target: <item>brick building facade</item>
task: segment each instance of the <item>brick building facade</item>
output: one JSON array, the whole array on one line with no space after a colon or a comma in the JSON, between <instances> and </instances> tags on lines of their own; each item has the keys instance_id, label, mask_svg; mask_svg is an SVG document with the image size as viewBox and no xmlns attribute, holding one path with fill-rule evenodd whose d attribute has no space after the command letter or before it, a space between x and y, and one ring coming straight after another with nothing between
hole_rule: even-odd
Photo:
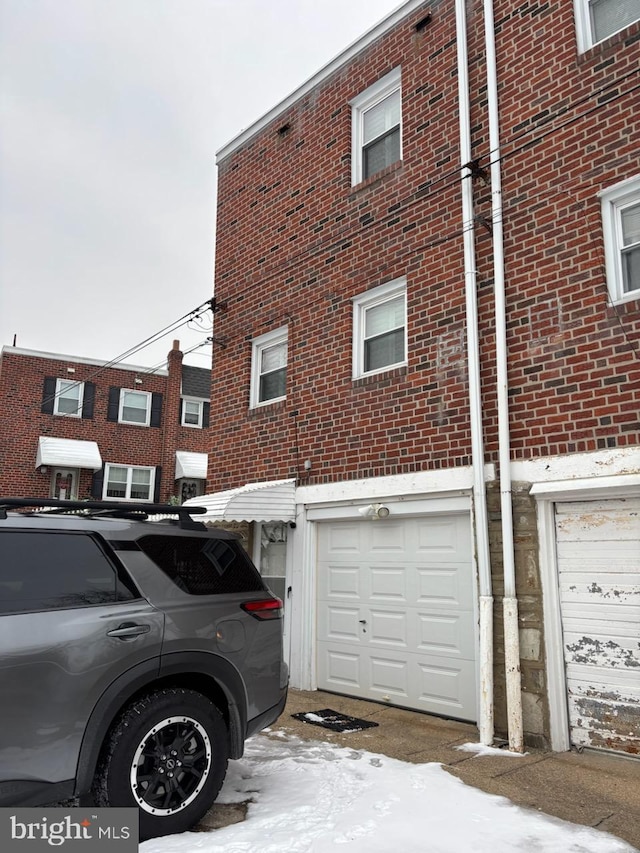
<instances>
[{"instance_id":1,"label":"brick building facade","mask_svg":"<svg viewBox=\"0 0 640 853\"><path fill-rule=\"evenodd\" d=\"M428 4L410 0L218 152L219 179L216 254L216 336L211 393L225 402L225 417L212 424L211 441L218 455L208 481L210 516L254 523L255 557L284 589L293 686L322 688L478 722L482 734L522 729L526 741L565 750L573 744L640 752L638 617L637 611L640 473L640 172L637 104L640 26L633 4L434 0ZM290 486L290 504L273 509L268 496ZM268 550L287 540L275 568ZM493 39L498 85L491 83Z\"/></svg>"},{"instance_id":2,"label":"brick building facade","mask_svg":"<svg viewBox=\"0 0 640 853\"><path fill-rule=\"evenodd\" d=\"M3 347L0 360L0 491L3 496L155 501L182 500L204 492L208 449L210 371L182 364L183 356L177 340L168 355L167 369L154 371L126 364L112 364L71 356Z\"/></svg>"}]
</instances>

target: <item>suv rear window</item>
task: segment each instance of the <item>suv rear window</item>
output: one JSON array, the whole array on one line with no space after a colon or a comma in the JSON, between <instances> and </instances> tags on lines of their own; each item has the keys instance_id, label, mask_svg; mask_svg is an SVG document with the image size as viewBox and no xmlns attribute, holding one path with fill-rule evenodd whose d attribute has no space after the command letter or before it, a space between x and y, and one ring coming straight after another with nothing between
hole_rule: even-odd
<instances>
[{"instance_id":1,"label":"suv rear window","mask_svg":"<svg viewBox=\"0 0 640 853\"><path fill-rule=\"evenodd\" d=\"M132 600L140 596L129 578L121 577L98 543L90 535L59 532L14 531L2 530L0 536L0 614L70 608Z\"/></svg>"},{"instance_id":2,"label":"suv rear window","mask_svg":"<svg viewBox=\"0 0 640 853\"><path fill-rule=\"evenodd\" d=\"M257 571L245 553L239 542L208 537L179 537L150 535L138 540L139 546L148 557L183 590L193 595L210 595L239 592L259 591L264 589L264 585Z\"/></svg>"}]
</instances>

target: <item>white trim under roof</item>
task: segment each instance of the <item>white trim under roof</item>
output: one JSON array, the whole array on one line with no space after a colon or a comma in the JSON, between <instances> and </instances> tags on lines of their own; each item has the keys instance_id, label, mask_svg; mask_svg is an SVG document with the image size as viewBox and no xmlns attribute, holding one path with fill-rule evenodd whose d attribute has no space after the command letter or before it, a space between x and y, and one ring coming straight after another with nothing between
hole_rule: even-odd
<instances>
[{"instance_id":1,"label":"white trim under roof","mask_svg":"<svg viewBox=\"0 0 640 853\"><path fill-rule=\"evenodd\" d=\"M428 7L424 0L408 0L371 28L363 35L351 44L287 97L216 152L216 164L218 164L246 142L261 131L280 114L284 112L337 70L351 60L386 32L394 27L412 12L424 6Z\"/></svg>"},{"instance_id":2,"label":"white trim under roof","mask_svg":"<svg viewBox=\"0 0 640 853\"><path fill-rule=\"evenodd\" d=\"M199 497L191 498L184 502L183 506L204 506L207 510L206 515L198 515L197 519L204 522L211 521L247 521L251 522L288 521L295 521L295 497L296 483L295 479L249 483L241 487Z\"/></svg>"},{"instance_id":3,"label":"white trim under roof","mask_svg":"<svg viewBox=\"0 0 640 853\"><path fill-rule=\"evenodd\" d=\"M90 365L103 368L117 369L146 374L151 372L149 366L144 366L91 359L72 355L25 349L9 346L3 346L0 355L14 355L32 357L64 362ZM152 370L153 375L168 376L168 371L165 369Z\"/></svg>"},{"instance_id":4,"label":"white trim under roof","mask_svg":"<svg viewBox=\"0 0 640 853\"><path fill-rule=\"evenodd\" d=\"M95 441L74 440L47 436L39 436L35 468L43 466L78 468L99 471L102 467L102 460L98 445Z\"/></svg>"},{"instance_id":5,"label":"white trim under roof","mask_svg":"<svg viewBox=\"0 0 640 853\"><path fill-rule=\"evenodd\" d=\"M207 474L208 454L204 453L181 451L176 451L176 456L175 479L189 478L206 480Z\"/></svg>"}]
</instances>

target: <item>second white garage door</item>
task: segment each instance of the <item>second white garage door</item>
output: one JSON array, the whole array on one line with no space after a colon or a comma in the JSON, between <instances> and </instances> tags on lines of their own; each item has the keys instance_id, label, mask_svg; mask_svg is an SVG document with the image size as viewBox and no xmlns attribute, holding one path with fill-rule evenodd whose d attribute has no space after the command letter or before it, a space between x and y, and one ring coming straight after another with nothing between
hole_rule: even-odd
<instances>
[{"instance_id":1,"label":"second white garage door","mask_svg":"<svg viewBox=\"0 0 640 853\"><path fill-rule=\"evenodd\" d=\"M476 720L476 688L474 596L470 520L466 514L394 520L326 522L318 524L318 625L317 666L318 688L470 721Z\"/></svg>"}]
</instances>

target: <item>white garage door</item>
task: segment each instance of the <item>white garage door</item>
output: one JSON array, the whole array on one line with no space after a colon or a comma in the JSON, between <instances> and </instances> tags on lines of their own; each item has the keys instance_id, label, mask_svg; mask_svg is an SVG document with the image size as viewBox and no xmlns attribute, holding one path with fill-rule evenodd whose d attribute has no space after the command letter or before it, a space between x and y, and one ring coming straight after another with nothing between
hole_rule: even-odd
<instances>
[{"instance_id":1,"label":"white garage door","mask_svg":"<svg viewBox=\"0 0 640 853\"><path fill-rule=\"evenodd\" d=\"M556 509L557 551L571 742L576 745L611 749L640 755L640 499L558 503Z\"/></svg>"},{"instance_id":2,"label":"white garage door","mask_svg":"<svg viewBox=\"0 0 640 853\"><path fill-rule=\"evenodd\" d=\"M318 637L317 654L318 688L470 721L476 720L475 623L470 521L466 514L414 519L319 523L318 572Z\"/></svg>"}]
</instances>

